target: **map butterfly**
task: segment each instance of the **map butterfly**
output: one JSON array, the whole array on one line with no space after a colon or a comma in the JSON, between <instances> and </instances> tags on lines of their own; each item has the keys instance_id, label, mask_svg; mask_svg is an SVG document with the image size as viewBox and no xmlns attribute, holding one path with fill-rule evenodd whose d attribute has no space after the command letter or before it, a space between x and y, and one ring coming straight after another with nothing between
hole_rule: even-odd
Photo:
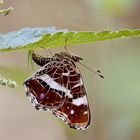
<instances>
[{"instance_id":1,"label":"map butterfly","mask_svg":"<svg viewBox=\"0 0 140 140\"><path fill-rule=\"evenodd\" d=\"M57 53L52 57L48 57L48 58L40 56L34 53L32 53L32 58L36 64L37 64L42 67L34 74L24 82L27 97L28 97L37 110L46 110L51 112L57 117L61 118L69 127L74 128L79 130L83 130L87 129L90 123L91 118L88 100L82 77L78 68L74 62L78 62L83 59L77 55L74 55L67 52L60 52L62 53Z\"/></svg>"}]
</instances>

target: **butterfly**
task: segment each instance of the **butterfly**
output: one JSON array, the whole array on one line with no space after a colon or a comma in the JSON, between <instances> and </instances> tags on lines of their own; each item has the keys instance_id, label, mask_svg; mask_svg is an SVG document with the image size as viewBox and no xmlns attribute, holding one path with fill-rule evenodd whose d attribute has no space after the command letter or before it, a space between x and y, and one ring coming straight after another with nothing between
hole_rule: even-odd
<instances>
[{"instance_id":1,"label":"butterfly","mask_svg":"<svg viewBox=\"0 0 140 140\"><path fill-rule=\"evenodd\" d=\"M57 117L61 118L69 127L80 130L84 130L87 129L90 123L91 117L88 99L84 84L83 79L79 70L77 66L76 67L76 62L81 62L79 61L83 59L80 56L68 53L69 52L63 52L59 53L54 54L54 56L50 57L43 57L34 53L32 53L32 58L36 64L37 64L42 67L34 74L24 82L27 97L29 98L31 102L37 110L45 110L49 111Z\"/></svg>"}]
</instances>

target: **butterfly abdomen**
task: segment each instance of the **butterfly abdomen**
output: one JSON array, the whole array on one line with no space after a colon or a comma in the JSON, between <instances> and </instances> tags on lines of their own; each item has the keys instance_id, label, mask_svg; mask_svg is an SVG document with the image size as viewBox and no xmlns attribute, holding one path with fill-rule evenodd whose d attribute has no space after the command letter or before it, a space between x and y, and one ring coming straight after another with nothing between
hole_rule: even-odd
<instances>
[{"instance_id":1,"label":"butterfly abdomen","mask_svg":"<svg viewBox=\"0 0 140 140\"><path fill-rule=\"evenodd\" d=\"M52 58L47 57L49 58L46 57L43 57L37 54L33 53L32 54L32 58L35 63L40 66L41 66L41 67L50 62L54 59Z\"/></svg>"}]
</instances>

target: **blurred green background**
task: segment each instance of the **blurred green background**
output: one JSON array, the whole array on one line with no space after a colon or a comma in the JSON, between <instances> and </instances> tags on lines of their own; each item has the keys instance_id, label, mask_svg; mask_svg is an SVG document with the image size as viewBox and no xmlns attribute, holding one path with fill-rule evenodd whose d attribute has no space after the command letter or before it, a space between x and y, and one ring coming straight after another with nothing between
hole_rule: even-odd
<instances>
[{"instance_id":1,"label":"blurred green background","mask_svg":"<svg viewBox=\"0 0 140 140\"><path fill-rule=\"evenodd\" d=\"M12 89L0 86L0 140L47 140L57 140L55 139L64 140L136 140L140 139L140 38L130 38L128 39L122 39L118 40L94 43L89 45L85 45L70 47L71 52L78 54L84 59L83 63L101 69L105 77L103 80L80 65L79 66L83 75L84 80L89 100L92 118L90 126L86 131L79 131L68 128L61 120L56 118L50 112L36 111L25 95L25 92L22 84L25 79L39 68L35 65L33 70L28 67L27 52L19 52L0 53L0 74L1 74L18 82L18 89ZM23 0L25 1L17 0L5 0L4 7L9 6L15 7L11 14L6 16L0 15L0 32L6 33L14 30L18 30L25 27L45 27L54 26L60 29L67 28L71 30L81 31L99 31L106 30L133 29L140 28L140 0L57 0ZM54 53L64 50L64 48L56 48L51 50ZM42 51L38 53L46 54Z\"/></svg>"}]
</instances>

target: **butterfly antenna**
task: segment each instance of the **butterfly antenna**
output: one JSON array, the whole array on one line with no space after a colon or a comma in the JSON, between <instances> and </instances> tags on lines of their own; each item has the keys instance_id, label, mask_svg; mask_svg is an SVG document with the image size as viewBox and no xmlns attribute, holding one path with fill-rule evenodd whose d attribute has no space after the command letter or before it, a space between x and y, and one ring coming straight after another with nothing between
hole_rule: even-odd
<instances>
[{"instance_id":1,"label":"butterfly antenna","mask_svg":"<svg viewBox=\"0 0 140 140\"><path fill-rule=\"evenodd\" d=\"M104 78L104 77L99 69L93 68L91 68L80 62L79 61L80 64L89 70L93 72L102 78Z\"/></svg>"},{"instance_id":2,"label":"butterfly antenna","mask_svg":"<svg viewBox=\"0 0 140 140\"><path fill-rule=\"evenodd\" d=\"M42 46L39 46L44 50L47 54L47 50Z\"/></svg>"},{"instance_id":3,"label":"butterfly antenna","mask_svg":"<svg viewBox=\"0 0 140 140\"><path fill-rule=\"evenodd\" d=\"M50 49L46 50L43 46L41 46L42 50L43 48L47 54L48 53L48 51L53 58L53 55Z\"/></svg>"}]
</instances>

